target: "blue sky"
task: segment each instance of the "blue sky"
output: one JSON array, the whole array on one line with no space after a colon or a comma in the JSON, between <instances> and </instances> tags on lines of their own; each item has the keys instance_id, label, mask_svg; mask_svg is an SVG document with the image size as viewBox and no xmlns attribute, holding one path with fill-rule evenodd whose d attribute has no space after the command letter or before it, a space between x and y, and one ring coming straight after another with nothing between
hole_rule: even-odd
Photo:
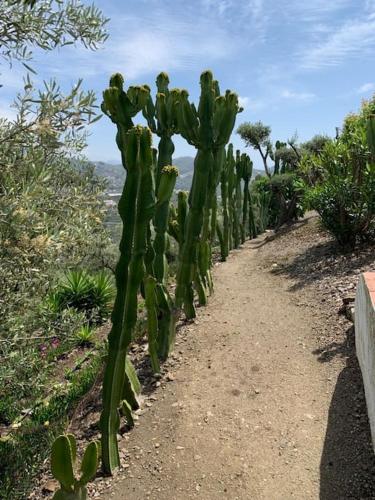
<instances>
[{"instance_id":1,"label":"blue sky","mask_svg":"<svg viewBox=\"0 0 375 500\"><path fill-rule=\"evenodd\" d=\"M36 54L34 66L38 69L38 80L55 75L64 86L70 86L78 77L83 77L85 87L94 89L100 97L111 73L121 71L129 84L147 83L153 87L156 74L163 70L169 73L172 87L188 88L192 99L198 99L200 72L206 68L212 69L223 90L230 88L238 93L245 109L236 122L261 120L272 127L272 138L285 140L297 131L300 140L306 140L316 133L332 134L348 112L357 110L362 98L370 97L375 91L375 0L190 0L96 0L95 4L111 19L109 24L110 38L97 52L90 52L80 47L70 47L48 54ZM113 161L119 158L114 141L114 127L105 117L92 127L87 154L90 159ZM0 90L0 113L9 114L8 104L22 77L17 69L6 73L3 66L2 80L5 86ZM176 139L176 156L192 154L191 148L181 139ZM243 147L239 136L233 135L235 147Z\"/></svg>"}]
</instances>

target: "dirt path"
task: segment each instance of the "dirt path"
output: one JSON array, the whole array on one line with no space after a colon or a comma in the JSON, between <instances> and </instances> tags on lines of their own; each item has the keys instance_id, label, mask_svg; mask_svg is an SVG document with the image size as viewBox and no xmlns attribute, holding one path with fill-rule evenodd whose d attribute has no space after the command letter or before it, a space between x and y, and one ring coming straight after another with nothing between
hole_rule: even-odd
<instances>
[{"instance_id":1,"label":"dirt path","mask_svg":"<svg viewBox=\"0 0 375 500\"><path fill-rule=\"evenodd\" d=\"M160 385L146 402L138 426L121 441L122 458L126 468L111 484L111 489L100 497L131 500L178 500L187 498L214 499L336 499L348 498L343 492L335 491L321 482L330 476L321 472L329 408L337 377L337 367L319 362L313 352L316 348L316 326L319 322L319 311L308 305L309 300L305 291L290 292L288 279L264 271L258 260L257 243L248 242L240 251L233 252L225 264L217 266L214 272L215 292L206 308L200 308L197 321L182 328L174 356L169 365L169 383Z\"/></svg>"}]
</instances>

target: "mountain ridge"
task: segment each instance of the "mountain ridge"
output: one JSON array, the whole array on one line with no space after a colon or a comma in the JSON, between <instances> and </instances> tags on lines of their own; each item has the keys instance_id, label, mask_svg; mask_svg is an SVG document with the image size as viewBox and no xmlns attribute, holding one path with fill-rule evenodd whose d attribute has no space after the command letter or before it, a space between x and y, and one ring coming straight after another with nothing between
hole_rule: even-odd
<instances>
[{"instance_id":1,"label":"mountain ridge","mask_svg":"<svg viewBox=\"0 0 375 500\"><path fill-rule=\"evenodd\" d=\"M116 164L100 161L92 161L95 167L96 173L100 176L106 178L108 182L108 187L107 189L108 193L119 192L121 191L125 180L125 171L121 164ZM194 170L194 158L189 156L182 156L174 159L173 163L179 170L179 175L176 182L176 190L189 190L190 188ZM257 169L253 169L253 178L257 175L265 175L264 171Z\"/></svg>"}]
</instances>

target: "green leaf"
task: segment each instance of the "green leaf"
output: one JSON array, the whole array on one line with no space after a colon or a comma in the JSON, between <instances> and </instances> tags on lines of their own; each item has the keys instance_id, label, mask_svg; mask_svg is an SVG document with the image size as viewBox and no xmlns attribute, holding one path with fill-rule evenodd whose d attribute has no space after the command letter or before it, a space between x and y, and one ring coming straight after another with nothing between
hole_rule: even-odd
<instances>
[{"instance_id":1,"label":"green leaf","mask_svg":"<svg viewBox=\"0 0 375 500\"><path fill-rule=\"evenodd\" d=\"M22 62L23 65L27 70L36 75L38 73L35 70L24 62Z\"/></svg>"}]
</instances>

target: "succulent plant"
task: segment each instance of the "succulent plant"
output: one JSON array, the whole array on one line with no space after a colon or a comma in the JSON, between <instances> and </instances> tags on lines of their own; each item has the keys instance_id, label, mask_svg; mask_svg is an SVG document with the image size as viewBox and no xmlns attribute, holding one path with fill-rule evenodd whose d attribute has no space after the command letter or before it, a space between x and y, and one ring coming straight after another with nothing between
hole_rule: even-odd
<instances>
[{"instance_id":1,"label":"succulent plant","mask_svg":"<svg viewBox=\"0 0 375 500\"><path fill-rule=\"evenodd\" d=\"M205 211L213 210L212 190L220 178L220 164L215 168L215 154L226 145L232 132L237 114L240 110L237 95L229 91L223 96L219 96L218 84L214 80L211 71L206 71L200 76L201 94L198 109L189 102L187 91L180 91L177 112L178 129L187 142L197 148L192 185L189 197L189 211L186 219L185 232L185 239L179 261L175 299L177 307L183 307L186 317L191 318L195 317L193 282L197 280L197 271L203 280L206 279L209 268L209 263L207 257L207 245L211 237L207 222L207 214L205 228L203 229Z\"/></svg>"},{"instance_id":2,"label":"succulent plant","mask_svg":"<svg viewBox=\"0 0 375 500\"><path fill-rule=\"evenodd\" d=\"M85 500L87 496L86 484L94 478L98 467L100 456L100 443L96 441L89 444L86 449L82 460L80 470L81 474L78 480L75 476L75 468L77 456L77 445L74 435L70 434L65 434L56 438L52 446L51 459L51 468L53 476L60 483L60 489L55 492L54 496L54 500Z\"/></svg>"}]
</instances>

